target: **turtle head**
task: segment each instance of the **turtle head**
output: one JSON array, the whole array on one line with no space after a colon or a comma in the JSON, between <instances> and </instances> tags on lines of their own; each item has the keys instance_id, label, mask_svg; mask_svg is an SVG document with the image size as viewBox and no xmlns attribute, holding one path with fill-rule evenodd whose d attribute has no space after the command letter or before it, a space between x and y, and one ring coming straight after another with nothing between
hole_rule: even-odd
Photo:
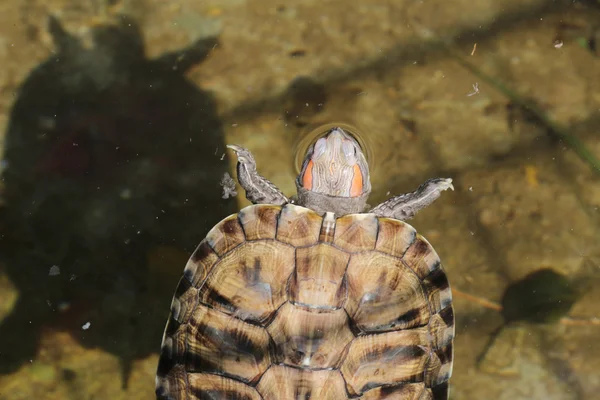
<instances>
[{"instance_id":1,"label":"turtle head","mask_svg":"<svg viewBox=\"0 0 600 400\"><path fill-rule=\"evenodd\" d=\"M361 148L356 139L339 127L334 127L312 144L308 149L299 175L296 180L298 192L298 203L321 213L329 211L339 215L361 212L365 210L367 198L371 190L368 164Z\"/></svg>"}]
</instances>

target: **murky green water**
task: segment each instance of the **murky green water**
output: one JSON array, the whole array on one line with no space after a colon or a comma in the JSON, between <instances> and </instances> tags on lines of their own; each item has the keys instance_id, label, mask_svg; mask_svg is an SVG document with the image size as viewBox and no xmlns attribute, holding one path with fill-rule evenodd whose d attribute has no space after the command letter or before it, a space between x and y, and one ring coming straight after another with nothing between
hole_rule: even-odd
<instances>
[{"instance_id":1,"label":"murky green water","mask_svg":"<svg viewBox=\"0 0 600 400\"><path fill-rule=\"evenodd\" d=\"M0 399L152 399L162 335L173 293L191 252L214 224L249 203L243 195L223 200L220 182L225 171L235 176L235 160L224 145L234 143L251 149L261 172L288 195L294 195L299 162L316 126L344 123L358 130L371 168L372 206L393 195L408 192L432 176L452 177L455 187L409 222L436 248L453 290L456 324L451 399L596 399L599 388L600 350L600 169L600 67L597 48L600 7L595 1L403 1L251 2L239 0L158 2L152 0L91 2L27 0L0 4L0 146L2 152L0 194Z\"/></svg>"}]
</instances>

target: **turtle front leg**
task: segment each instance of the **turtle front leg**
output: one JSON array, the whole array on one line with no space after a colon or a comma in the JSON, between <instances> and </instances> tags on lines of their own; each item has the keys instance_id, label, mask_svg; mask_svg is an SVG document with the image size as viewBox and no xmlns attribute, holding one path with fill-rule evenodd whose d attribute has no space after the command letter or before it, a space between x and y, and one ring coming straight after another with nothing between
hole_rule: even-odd
<instances>
[{"instance_id":1,"label":"turtle front leg","mask_svg":"<svg viewBox=\"0 0 600 400\"><path fill-rule=\"evenodd\" d=\"M226 145L235 152L238 159L237 170L237 175L239 183L246 193L246 198L254 204L268 204L281 205L289 203L289 199L271 182L262 176L257 172L256 163L254 158L250 151L242 147L235 145Z\"/></svg>"},{"instance_id":2,"label":"turtle front leg","mask_svg":"<svg viewBox=\"0 0 600 400\"><path fill-rule=\"evenodd\" d=\"M398 219L404 221L409 219L415 216L417 212L433 203L436 199L440 197L441 192L449 189L454 190L452 183L452 179L448 178L434 178L428 180L420 186L416 191L409 193L400 195L393 197L373 208L369 212L374 213L379 216Z\"/></svg>"}]
</instances>

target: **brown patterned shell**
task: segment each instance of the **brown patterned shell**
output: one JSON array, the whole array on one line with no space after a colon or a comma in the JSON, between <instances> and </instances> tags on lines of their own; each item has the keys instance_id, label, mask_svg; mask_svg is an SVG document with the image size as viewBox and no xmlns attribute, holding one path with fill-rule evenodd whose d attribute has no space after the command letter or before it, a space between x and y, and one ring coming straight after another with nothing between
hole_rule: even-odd
<instances>
[{"instance_id":1,"label":"brown patterned shell","mask_svg":"<svg viewBox=\"0 0 600 400\"><path fill-rule=\"evenodd\" d=\"M322 217L311 210L294 205L252 205L223 220L212 229L190 258L173 299L163 339L156 381L157 399L261 399L265 400L310 399L430 399L448 399L448 385L453 363L454 319L450 287L435 249L409 225L395 219L379 218L372 214L354 214L336 218L331 214Z\"/></svg>"}]
</instances>

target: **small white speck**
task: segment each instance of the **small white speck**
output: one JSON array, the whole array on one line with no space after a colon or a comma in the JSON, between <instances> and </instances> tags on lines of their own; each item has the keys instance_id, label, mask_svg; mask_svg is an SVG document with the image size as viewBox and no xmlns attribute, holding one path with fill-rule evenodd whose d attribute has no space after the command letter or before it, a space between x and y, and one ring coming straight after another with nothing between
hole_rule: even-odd
<instances>
[{"instance_id":1,"label":"small white speck","mask_svg":"<svg viewBox=\"0 0 600 400\"><path fill-rule=\"evenodd\" d=\"M558 49L562 47L564 43L560 40L556 40L554 43L554 47Z\"/></svg>"},{"instance_id":2,"label":"small white speck","mask_svg":"<svg viewBox=\"0 0 600 400\"><path fill-rule=\"evenodd\" d=\"M235 123L230 126L234 127L237 127L238 125L239 124Z\"/></svg>"},{"instance_id":3,"label":"small white speck","mask_svg":"<svg viewBox=\"0 0 600 400\"><path fill-rule=\"evenodd\" d=\"M59 266L55 265L54 265L50 268L49 272L49 276L56 276L60 274L60 270Z\"/></svg>"},{"instance_id":4,"label":"small white speck","mask_svg":"<svg viewBox=\"0 0 600 400\"><path fill-rule=\"evenodd\" d=\"M83 326L82 324L82 329L85 330L89 329L91 325L91 323L90 322L86 322Z\"/></svg>"},{"instance_id":5,"label":"small white speck","mask_svg":"<svg viewBox=\"0 0 600 400\"><path fill-rule=\"evenodd\" d=\"M472 92L466 95L468 96L472 96L479 93L478 83L476 81L476 83L472 85L473 89L473 92Z\"/></svg>"},{"instance_id":6,"label":"small white speck","mask_svg":"<svg viewBox=\"0 0 600 400\"><path fill-rule=\"evenodd\" d=\"M471 187L473 186L469 187L469 191L473 192L471 191L473 191L473 187Z\"/></svg>"}]
</instances>

